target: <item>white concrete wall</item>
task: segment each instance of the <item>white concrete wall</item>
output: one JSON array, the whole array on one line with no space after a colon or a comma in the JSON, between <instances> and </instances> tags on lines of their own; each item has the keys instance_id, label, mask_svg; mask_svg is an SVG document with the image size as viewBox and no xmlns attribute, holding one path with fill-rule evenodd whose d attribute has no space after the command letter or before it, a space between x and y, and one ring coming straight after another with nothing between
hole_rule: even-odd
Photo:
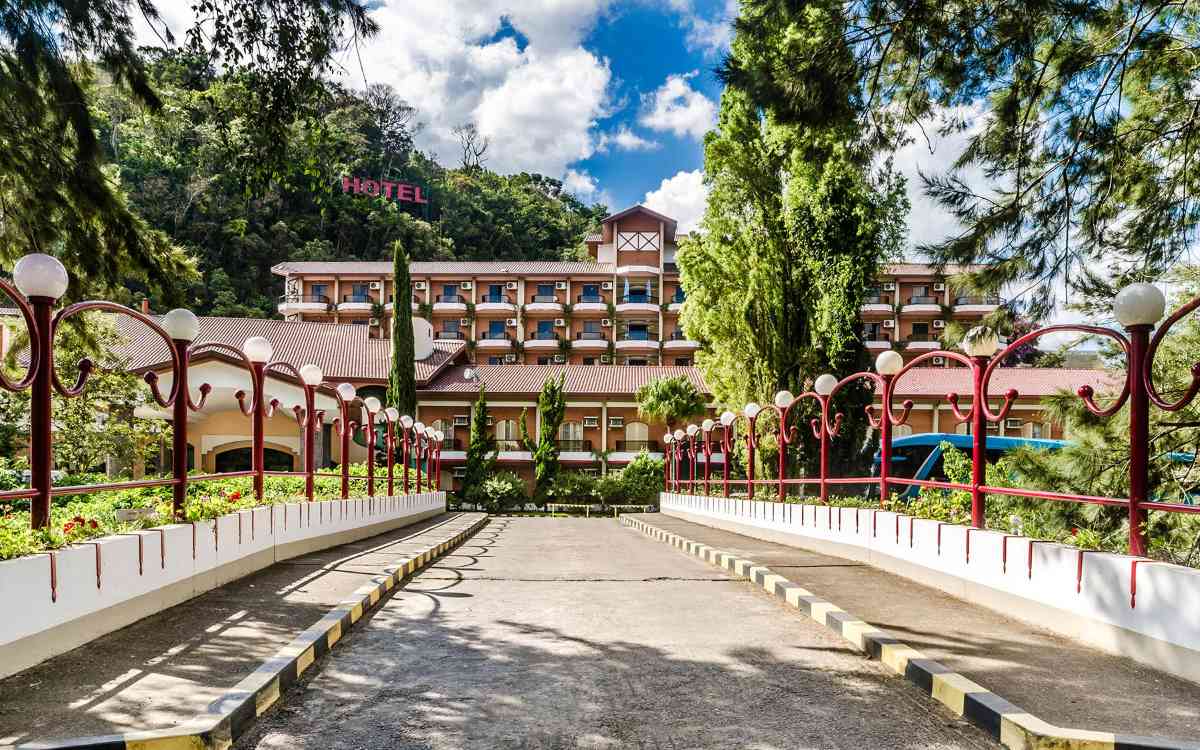
<instances>
[{"instance_id":1,"label":"white concrete wall","mask_svg":"<svg viewBox=\"0 0 1200 750\"><path fill-rule=\"evenodd\" d=\"M169 607L282 560L403 527L445 511L445 492L410 495L265 506L193 524L176 524L125 535L104 537L56 551L0 562L0 671L2 678Z\"/></svg>"},{"instance_id":2,"label":"white concrete wall","mask_svg":"<svg viewBox=\"0 0 1200 750\"><path fill-rule=\"evenodd\" d=\"M660 506L663 513L754 537L860 561L940 589L958 597L1200 683L1200 570L1122 555L1090 551L1009 534L920 519L885 511L714 498L662 493Z\"/></svg>"}]
</instances>

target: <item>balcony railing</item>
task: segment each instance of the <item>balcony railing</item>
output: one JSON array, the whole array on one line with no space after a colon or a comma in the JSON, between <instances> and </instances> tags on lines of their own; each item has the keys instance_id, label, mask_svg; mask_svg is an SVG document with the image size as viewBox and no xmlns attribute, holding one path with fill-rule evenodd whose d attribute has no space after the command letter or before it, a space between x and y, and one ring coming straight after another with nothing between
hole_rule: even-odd
<instances>
[{"instance_id":1,"label":"balcony railing","mask_svg":"<svg viewBox=\"0 0 1200 750\"><path fill-rule=\"evenodd\" d=\"M557 295L534 295L531 300L532 303L558 303Z\"/></svg>"},{"instance_id":2,"label":"balcony railing","mask_svg":"<svg viewBox=\"0 0 1200 750\"><path fill-rule=\"evenodd\" d=\"M462 450L462 443L460 439L452 438L445 438L442 442L441 446L443 450Z\"/></svg>"},{"instance_id":3,"label":"balcony railing","mask_svg":"<svg viewBox=\"0 0 1200 750\"><path fill-rule=\"evenodd\" d=\"M684 341L689 340L685 332L681 330L675 330L677 331L672 331L669 337L669 340L674 341Z\"/></svg>"},{"instance_id":4,"label":"balcony railing","mask_svg":"<svg viewBox=\"0 0 1200 750\"><path fill-rule=\"evenodd\" d=\"M938 298L933 296L910 296L908 300L907 304L938 304Z\"/></svg>"},{"instance_id":5,"label":"balcony railing","mask_svg":"<svg viewBox=\"0 0 1200 750\"><path fill-rule=\"evenodd\" d=\"M603 331L581 331L576 334L576 340L605 340L607 337Z\"/></svg>"},{"instance_id":6,"label":"balcony railing","mask_svg":"<svg viewBox=\"0 0 1200 750\"><path fill-rule=\"evenodd\" d=\"M324 304L328 305L331 301L329 297L325 295L287 295L280 300L284 303L295 304Z\"/></svg>"},{"instance_id":7,"label":"balcony railing","mask_svg":"<svg viewBox=\"0 0 1200 750\"><path fill-rule=\"evenodd\" d=\"M657 441L647 440L618 440L616 443L616 452L639 452L643 450L650 452L659 452L659 446Z\"/></svg>"},{"instance_id":8,"label":"balcony railing","mask_svg":"<svg viewBox=\"0 0 1200 750\"><path fill-rule=\"evenodd\" d=\"M535 331L534 332L530 332L529 339L538 340L557 340L561 337L556 331Z\"/></svg>"},{"instance_id":9,"label":"balcony railing","mask_svg":"<svg viewBox=\"0 0 1200 750\"><path fill-rule=\"evenodd\" d=\"M582 294L577 296L577 302L582 303L596 303L601 304L605 302L605 301L602 295L592 295Z\"/></svg>"},{"instance_id":10,"label":"balcony railing","mask_svg":"<svg viewBox=\"0 0 1200 750\"><path fill-rule=\"evenodd\" d=\"M510 334L504 331L497 332L493 331L481 331L478 336L479 339L494 340L511 340Z\"/></svg>"},{"instance_id":11,"label":"balcony railing","mask_svg":"<svg viewBox=\"0 0 1200 750\"><path fill-rule=\"evenodd\" d=\"M892 304L890 296L880 295L869 295L864 300L863 304L888 305Z\"/></svg>"},{"instance_id":12,"label":"balcony railing","mask_svg":"<svg viewBox=\"0 0 1200 750\"><path fill-rule=\"evenodd\" d=\"M652 294L631 294L623 295L620 299L621 304L629 304L633 303L642 304L653 304L655 300Z\"/></svg>"},{"instance_id":13,"label":"balcony railing","mask_svg":"<svg viewBox=\"0 0 1200 750\"><path fill-rule=\"evenodd\" d=\"M680 291L677 291L672 297L670 301L674 304L681 304L685 302L686 295Z\"/></svg>"},{"instance_id":14,"label":"balcony railing","mask_svg":"<svg viewBox=\"0 0 1200 750\"><path fill-rule=\"evenodd\" d=\"M342 303L365 303L369 304L374 302L374 301L369 294L348 294L342 296Z\"/></svg>"},{"instance_id":15,"label":"balcony railing","mask_svg":"<svg viewBox=\"0 0 1200 750\"><path fill-rule=\"evenodd\" d=\"M657 334L650 331L625 331L618 340L627 341L645 341L658 340Z\"/></svg>"},{"instance_id":16,"label":"balcony railing","mask_svg":"<svg viewBox=\"0 0 1200 750\"><path fill-rule=\"evenodd\" d=\"M891 341L891 335L881 329L874 330L868 329L863 332L862 336L865 341Z\"/></svg>"},{"instance_id":17,"label":"balcony railing","mask_svg":"<svg viewBox=\"0 0 1200 750\"><path fill-rule=\"evenodd\" d=\"M480 297L479 301L482 303L500 303L511 304L512 300L510 296L505 294L485 294Z\"/></svg>"},{"instance_id":18,"label":"balcony railing","mask_svg":"<svg viewBox=\"0 0 1200 750\"><path fill-rule=\"evenodd\" d=\"M465 298L461 295L455 294L447 294L443 295L438 295L435 302L444 303L459 303L461 304L466 302Z\"/></svg>"},{"instance_id":19,"label":"balcony railing","mask_svg":"<svg viewBox=\"0 0 1200 750\"><path fill-rule=\"evenodd\" d=\"M560 451L573 452L592 452L592 440L560 439L555 442L557 447Z\"/></svg>"},{"instance_id":20,"label":"balcony railing","mask_svg":"<svg viewBox=\"0 0 1200 750\"><path fill-rule=\"evenodd\" d=\"M512 452L525 450L525 446L519 440L513 439L498 439L496 442L497 450Z\"/></svg>"},{"instance_id":21,"label":"balcony railing","mask_svg":"<svg viewBox=\"0 0 1200 750\"><path fill-rule=\"evenodd\" d=\"M679 269L678 264L674 263L664 263L663 269L665 273L678 273Z\"/></svg>"},{"instance_id":22,"label":"balcony railing","mask_svg":"<svg viewBox=\"0 0 1200 750\"><path fill-rule=\"evenodd\" d=\"M437 331L436 338L440 340L465 340L464 332L455 330L457 331Z\"/></svg>"},{"instance_id":23,"label":"balcony railing","mask_svg":"<svg viewBox=\"0 0 1200 750\"><path fill-rule=\"evenodd\" d=\"M999 297L987 296L960 296L955 298L954 305L997 305L1001 304Z\"/></svg>"},{"instance_id":24,"label":"balcony railing","mask_svg":"<svg viewBox=\"0 0 1200 750\"><path fill-rule=\"evenodd\" d=\"M940 340L939 336L932 334L918 334L914 333L905 338L905 342L910 343L936 342Z\"/></svg>"}]
</instances>

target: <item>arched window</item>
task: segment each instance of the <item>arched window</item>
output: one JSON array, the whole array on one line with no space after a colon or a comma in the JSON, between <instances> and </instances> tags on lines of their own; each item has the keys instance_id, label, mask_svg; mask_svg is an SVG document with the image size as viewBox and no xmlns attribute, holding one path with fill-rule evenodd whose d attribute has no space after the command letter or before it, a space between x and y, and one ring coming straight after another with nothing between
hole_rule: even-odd
<instances>
[{"instance_id":1,"label":"arched window","mask_svg":"<svg viewBox=\"0 0 1200 750\"><path fill-rule=\"evenodd\" d=\"M517 424L514 420L497 420L495 424L495 435L498 445L498 449L508 451L513 451L520 450L519 443L519 436Z\"/></svg>"},{"instance_id":2,"label":"arched window","mask_svg":"<svg viewBox=\"0 0 1200 750\"><path fill-rule=\"evenodd\" d=\"M649 443L649 428L647 424L635 421L626 424L624 430L624 440L621 449L627 451L640 451L644 449L649 450L653 447Z\"/></svg>"},{"instance_id":3,"label":"arched window","mask_svg":"<svg viewBox=\"0 0 1200 750\"><path fill-rule=\"evenodd\" d=\"M558 433L558 446L560 450L569 451L579 451L590 450L590 447L585 445L583 437L583 427L582 422L574 421L565 421L560 426Z\"/></svg>"}]
</instances>

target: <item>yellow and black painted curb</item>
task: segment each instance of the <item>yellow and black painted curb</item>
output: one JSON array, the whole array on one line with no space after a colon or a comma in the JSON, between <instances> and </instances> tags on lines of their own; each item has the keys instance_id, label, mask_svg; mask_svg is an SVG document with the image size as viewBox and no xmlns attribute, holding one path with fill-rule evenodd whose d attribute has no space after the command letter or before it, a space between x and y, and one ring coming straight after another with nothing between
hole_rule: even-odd
<instances>
[{"instance_id":1,"label":"yellow and black painted curb","mask_svg":"<svg viewBox=\"0 0 1200 750\"><path fill-rule=\"evenodd\" d=\"M270 659L208 706L206 711L188 722L169 729L21 744L15 750L65 750L69 748L92 750L226 750L253 725L256 719L277 703L285 690L298 680L313 663L331 651L335 644L372 608L387 597L400 583L473 535L489 522L486 515L463 525L453 518L429 531L447 533L418 553L410 552L383 568L387 573L358 588L337 606L283 647Z\"/></svg>"},{"instance_id":2,"label":"yellow and black painted curb","mask_svg":"<svg viewBox=\"0 0 1200 750\"><path fill-rule=\"evenodd\" d=\"M861 620L832 603L822 599L766 567L664 530L642 520L622 515L623 524L749 580L844 638L857 648L917 686L955 713L980 727L1005 747L1023 750L1200 750L1200 743L1058 727L1042 720L921 653L886 631Z\"/></svg>"}]
</instances>

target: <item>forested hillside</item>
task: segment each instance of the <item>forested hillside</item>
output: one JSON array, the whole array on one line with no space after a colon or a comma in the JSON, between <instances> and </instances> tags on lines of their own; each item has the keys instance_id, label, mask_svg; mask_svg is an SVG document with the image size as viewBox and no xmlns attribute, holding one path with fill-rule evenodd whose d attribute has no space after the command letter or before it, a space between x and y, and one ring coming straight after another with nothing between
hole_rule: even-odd
<instances>
[{"instance_id":1,"label":"forested hillside","mask_svg":"<svg viewBox=\"0 0 1200 750\"><path fill-rule=\"evenodd\" d=\"M402 238L414 260L558 259L579 253L583 235L605 215L605 205L587 206L563 191L560 181L537 174L499 175L486 169L485 143L467 127L464 132L464 156L460 164L440 165L413 147L421 115L384 85L357 92L329 83L316 95L322 116L319 127L293 125L292 152L283 169L271 175L266 189L256 189L262 168L254 162L252 90L240 80L218 77L211 68L181 53L151 53L149 72L164 106L157 114L131 103L124 91L101 78L91 88L101 142L133 210L196 259L201 277L183 292L197 312L211 315L272 316L282 283L269 269L283 260L391 260L391 242ZM341 175L418 184L429 204L418 205L342 192Z\"/></svg>"}]
</instances>

